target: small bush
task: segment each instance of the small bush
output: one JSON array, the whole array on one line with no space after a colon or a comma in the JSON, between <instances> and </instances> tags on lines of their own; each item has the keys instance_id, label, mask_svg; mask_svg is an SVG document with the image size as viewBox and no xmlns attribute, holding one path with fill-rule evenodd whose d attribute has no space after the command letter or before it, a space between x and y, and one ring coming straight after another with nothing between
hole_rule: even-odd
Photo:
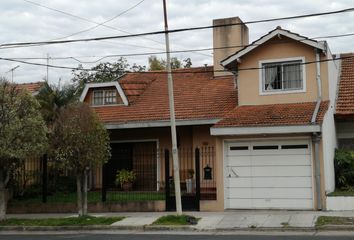
<instances>
[{"instance_id":1,"label":"small bush","mask_svg":"<svg viewBox=\"0 0 354 240\"><path fill-rule=\"evenodd\" d=\"M335 157L334 166L335 164L335 175L336 187L343 190L344 189L351 189L354 184L354 156L353 152L345 150L336 150Z\"/></svg>"},{"instance_id":2,"label":"small bush","mask_svg":"<svg viewBox=\"0 0 354 240\"><path fill-rule=\"evenodd\" d=\"M157 219L153 224L154 225L193 225L197 224L199 219L193 216L186 215L182 215L178 216L179 215L166 215L168 216L163 216Z\"/></svg>"}]
</instances>

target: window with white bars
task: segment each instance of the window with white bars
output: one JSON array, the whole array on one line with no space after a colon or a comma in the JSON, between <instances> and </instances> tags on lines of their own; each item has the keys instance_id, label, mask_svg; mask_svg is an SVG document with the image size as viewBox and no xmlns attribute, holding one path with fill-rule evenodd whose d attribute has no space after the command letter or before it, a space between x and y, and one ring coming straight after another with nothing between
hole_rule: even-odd
<instances>
[{"instance_id":1,"label":"window with white bars","mask_svg":"<svg viewBox=\"0 0 354 240\"><path fill-rule=\"evenodd\" d=\"M92 100L93 105L107 105L116 104L117 102L117 91L115 90L97 90L93 91L93 102Z\"/></svg>"},{"instance_id":2,"label":"window with white bars","mask_svg":"<svg viewBox=\"0 0 354 240\"><path fill-rule=\"evenodd\" d=\"M262 63L262 92L277 92L286 91L303 90L304 88L303 69L303 65L301 60L294 61L278 62Z\"/></svg>"}]
</instances>

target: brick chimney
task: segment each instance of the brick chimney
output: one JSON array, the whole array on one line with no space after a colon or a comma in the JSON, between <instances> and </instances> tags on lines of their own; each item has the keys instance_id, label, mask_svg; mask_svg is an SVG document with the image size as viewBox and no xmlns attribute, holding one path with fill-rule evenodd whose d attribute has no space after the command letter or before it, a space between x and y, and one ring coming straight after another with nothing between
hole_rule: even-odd
<instances>
[{"instance_id":1,"label":"brick chimney","mask_svg":"<svg viewBox=\"0 0 354 240\"><path fill-rule=\"evenodd\" d=\"M219 27L213 27L213 42L214 52L213 56L214 60L214 76L220 76L229 75L232 73L226 72L218 72L218 70L225 70L220 64L220 62L229 56L233 54L243 47L227 48L222 48L225 47L247 45L249 41L248 27L243 23L239 17L231 17L233 18L213 19L213 26L229 24L238 24L240 25L235 25Z\"/></svg>"}]
</instances>

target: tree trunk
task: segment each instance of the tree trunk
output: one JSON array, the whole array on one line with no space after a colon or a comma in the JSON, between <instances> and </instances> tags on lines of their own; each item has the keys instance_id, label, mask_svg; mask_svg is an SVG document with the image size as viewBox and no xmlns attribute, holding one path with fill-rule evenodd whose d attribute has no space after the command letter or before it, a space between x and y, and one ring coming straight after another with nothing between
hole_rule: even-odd
<instances>
[{"instance_id":1,"label":"tree trunk","mask_svg":"<svg viewBox=\"0 0 354 240\"><path fill-rule=\"evenodd\" d=\"M82 195L82 185L81 180L82 182L82 177L81 175L77 175L76 179L77 187L77 198L78 210L78 214L79 216L83 216L83 212Z\"/></svg>"},{"instance_id":2,"label":"tree trunk","mask_svg":"<svg viewBox=\"0 0 354 240\"><path fill-rule=\"evenodd\" d=\"M6 179L4 171L0 170L0 221L4 220L6 216L7 201L6 196Z\"/></svg>"},{"instance_id":3,"label":"tree trunk","mask_svg":"<svg viewBox=\"0 0 354 240\"><path fill-rule=\"evenodd\" d=\"M84 171L84 175L83 192L83 215L87 215L87 199L88 183L88 170L86 170Z\"/></svg>"},{"instance_id":4,"label":"tree trunk","mask_svg":"<svg viewBox=\"0 0 354 240\"><path fill-rule=\"evenodd\" d=\"M6 191L5 187L0 187L0 221L5 220L6 216L7 201L6 196Z\"/></svg>"}]
</instances>

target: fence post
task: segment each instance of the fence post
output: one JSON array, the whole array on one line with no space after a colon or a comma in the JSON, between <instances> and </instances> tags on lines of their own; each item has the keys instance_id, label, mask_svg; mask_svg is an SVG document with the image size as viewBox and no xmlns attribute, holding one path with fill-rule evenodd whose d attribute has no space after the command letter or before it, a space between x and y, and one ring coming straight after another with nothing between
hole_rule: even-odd
<instances>
[{"instance_id":1,"label":"fence post","mask_svg":"<svg viewBox=\"0 0 354 240\"><path fill-rule=\"evenodd\" d=\"M47 161L48 159L47 154L44 154L42 157L41 161L42 163L42 202L45 203L47 202L47 183L48 185L47 178Z\"/></svg>"},{"instance_id":2,"label":"fence post","mask_svg":"<svg viewBox=\"0 0 354 240\"><path fill-rule=\"evenodd\" d=\"M170 206L169 204L170 192L170 183L169 178L170 178L169 174L170 170L169 161L169 150L165 149L164 153L165 163L165 202L166 206L165 207L168 212Z\"/></svg>"},{"instance_id":3,"label":"fence post","mask_svg":"<svg viewBox=\"0 0 354 240\"><path fill-rule=\"evenodd\" d=\"M103 164L102 167L102 181L101 194L101 198L102 202L106 202L107 189L106 184L106 164Z\"/></svg>"},{"instance_id":4,"label":"fence post","mask_svg":"<svg viewBox=\"0 0 354 240\"><path fill-rule=\"evenodd\" d=\"M196 198L197 204L196 202L197 209L195 210L199 211L200 209L200 150L201 149L197 148L195 150L195 164L196 188Z\"/></svg>"}]
</instances>

